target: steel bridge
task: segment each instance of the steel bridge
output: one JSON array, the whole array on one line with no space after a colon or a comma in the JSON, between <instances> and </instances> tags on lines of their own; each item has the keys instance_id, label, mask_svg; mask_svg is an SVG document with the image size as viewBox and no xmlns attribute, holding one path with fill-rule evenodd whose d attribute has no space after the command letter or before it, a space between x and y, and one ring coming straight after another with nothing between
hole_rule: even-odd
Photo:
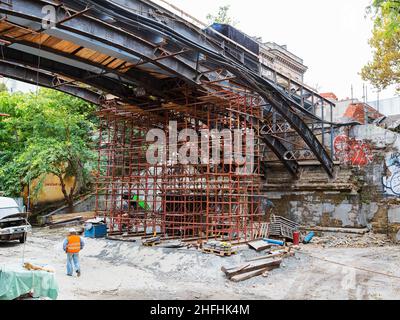
<instances>
[{"instance_id":1,"label":"steel bridge","mask_svg":"<svg viewBox=\"0 0 400 320\"><path fill-rule=\"evenodd\" d=\"M183 94L179 89L186 85L193 88L193 95L198 96L210 91L206 85L241 85L259 94L265 100L265 120L270 116L279 123L268 127L263 138L268 146L293 174L298 173L298 160L289 156L296 147L290 144L290 139L284 139L280 128L285 127L300 137L310 151L331 176L333 170L331 141L326 141L324 133L330 130L323 122L324 111L317 117L316 110L332 108L332 104L304 85L288 79L288 88L276 84L279 77L287 78L275 70L271 70L272 80L259 76L265 67L253 53L210 28L202 28L150 1L119 0L109 1L69 1L8 0L0 2L0 38L2 45L0 73L4 76L66 92L97 104L102 103L107 94L111 94L124 104L140 105L142 109L170 101L182 104ZM54 7L56 15L53 27L45 29L42 23L48 12L44 8L50 5ZM323 137L318 140L314 132L318 132Z\"/></svg>"},{"instance_id":2,"label":"steel bridge","mask_svg":"<svg viewBox=\"0 0 400 320\"><path fill-rule=\"evenodd\" d=\"M295 178L299 172L299 165L302 160L317 160L329 176L333 175L333 135L332 112L333 104L305 85L297 82L263 64L254 53L215 30L180 14L176 7L162 5L165 0L7 0L0 2L0 74L6 77L58 90L79 97L102 107L100 114L114 130L113 136L122 137L123 141L115 142L112 148L110 140L103 147L109 162L114 161L111 178L122 184L126 176L115 178L114 173L129 155L131 163L121 171L129 171L132 180L132 161L141 169L140 156L133 157L133 142L143 144L127 126L127 114L133 126L140 127L145 121L148 126L161 126L166 114L179 120L187 126L235 126L232 121L256 130L261 143L257 155L260 168L265 172L271 162L281 162ZM220 228L228 222L217 222L224 203L209 194L223 192L224 186L218 185L208 190L207 196L185 195L185 201L181 201L174 190L164 194L164 228L182 231L182 224L191 230L191 237L197 233L196 224L206 228ZM232 205L243 213L243 202L234 194L246 191L241 187L231 187L224 199L229 199L231 228L224 233L235 234L234 230L244 232L238 221L235 230L232 226ZM117 145L125 145L129 133L132 140L119 160ZM199 175L187 188L192 188L199 181L209 187L210 181ZM205 211L212 221L200 222L196 212ZM154 186L158 180L157 169L148 174ZM190 218L176 218L175 212L192 212ZM195 172L218 172L209 167L205 169L199 166ZM153 196L153 212L157 211L157 198ZM231 182L240 180L229 170ZM246 185L255 177L251 176L240 182ZM176 169L170 176L180 180L183 174L176 175ZM141 180L144 173L139 169L136 179ZM186 178L192 177L194 172L187 172ZM252 189L249 193L255 196L258 191ZM130 198L132 182L128 182ZM225 171L218 176L224 180ZM258 200L251 203L256 209ZM146 182L145 193L150 192ZM177 179L168 186L177 185ZM124 194L124 186L119 189ZM188 202L194 205L188 208Z\"/></svg>"}]
</instances>

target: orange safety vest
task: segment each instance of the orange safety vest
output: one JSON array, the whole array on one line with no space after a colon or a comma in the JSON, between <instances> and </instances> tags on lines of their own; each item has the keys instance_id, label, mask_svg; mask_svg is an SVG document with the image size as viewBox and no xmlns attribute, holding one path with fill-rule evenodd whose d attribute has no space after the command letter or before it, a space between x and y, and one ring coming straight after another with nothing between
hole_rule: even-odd
<instances>
[{"instance_id":1,"label":"orange safety vest","mask_svg":"<svg viewBox=\"0 0 400 320\"><path fill-rule=\"evenodd\" d=\"M76 235L72 235L67 238L68 242L67 247L67 252L70 253L79 253L79 252L81 249L80 241L80 237Z\"/></svg>"}]
</instances>

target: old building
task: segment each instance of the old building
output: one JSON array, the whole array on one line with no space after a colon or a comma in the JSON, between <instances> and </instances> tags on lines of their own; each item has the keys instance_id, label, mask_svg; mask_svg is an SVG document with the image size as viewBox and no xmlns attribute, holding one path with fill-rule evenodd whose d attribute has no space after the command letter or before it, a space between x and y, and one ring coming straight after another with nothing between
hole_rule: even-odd
<instances>
[{"instance_id":1,"label":"old building","mask_svg":"<svg viewBox=\"0 0 400 320\"><path fill-rule=\"evenodd\" d=\"M304 65L303 60L288 50L286 45L279 45L273 42L260 43L260 59L263 64L283 74L291 79L296 81L303 82L304 78L304 75L308 68Z\"/></svg>"},{"instance_id":2,"label":"old building","mask_svg":"<svg viewBox=\"0 0 400 320\"><path fill-rule=\"evenodd\" d=\"M251 69L250 60L255 59L252 64L261 62L262 65L261 72L263 76L272 79L274 78L273 70L294 81L302 83L304 79L304 75L308 68L304 65L303 60L288 50L286 45L279 45L274 42L263 42L261 38L257 37L252 37L237 29L229 25L224 24L214 23L212 28L243 47L255 56L251 57L240 51L240 53L236 52L235 48L230 48L229 53L241 60ZM285 82L284 87L288 86Z\"/></svg>"}]
</instances>

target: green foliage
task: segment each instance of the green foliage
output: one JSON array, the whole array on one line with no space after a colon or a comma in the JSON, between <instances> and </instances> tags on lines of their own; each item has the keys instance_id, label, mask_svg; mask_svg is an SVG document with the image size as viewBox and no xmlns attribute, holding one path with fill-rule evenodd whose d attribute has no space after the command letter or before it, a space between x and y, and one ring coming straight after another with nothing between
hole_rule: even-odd
<instances>
[{"instance_id":1,"label":"green foliage","mask_svg":"<svg viewBox=\"0 0 400 320\"><path fill-rule=\"evenodd\" d=\"M0 93L0 113L5 113L11 116L0 120L0 189L8 196L19 196L25 187L32 181L39 178L39 182L33 192L35 196L40 191L44 177L49 173L56 175L60 180L63 187L65 178L75 176L77 182L73 190L69 193L63 189L64 196L67 203L71 204L75 194L81 190L90 187L90 173L95 167L96 154L93 150L93 133L96 125L92 117L96 107L89 104L80 99L53 90L43 89L36 93L17 93L11 94L7 92Z\"/></svg>"},{"instance_id":2,"label":"green foliage","mask_svg":"<svg viewBox=\"0 0 400 320\"><path fill-rule=\"evenodd\" d=\"M216 15L208 14L207 17L208 22L210 25L214 23L227 24L234 26L238 25L239 22L233 18L229 16L230 5L225 5L227 6L221 6L218 11Z\"/></svg>"},{"instance_id":3,"label":"green foliage","mask_svg":"<svg viewBox=\"0 0 400 320\"><path fill-rule=\"evenodd\" d=\"M370 40L370 44L374 51L373 60L364 67L361 74L364 80L370 81L373 85L379 89L384 89L393 84L397 85L398 92L400 92L400 8L400 0L374 0L372 4L368 9L369 13L374 15L374 26L372 38Z\"/></svg>"}]
</instances>

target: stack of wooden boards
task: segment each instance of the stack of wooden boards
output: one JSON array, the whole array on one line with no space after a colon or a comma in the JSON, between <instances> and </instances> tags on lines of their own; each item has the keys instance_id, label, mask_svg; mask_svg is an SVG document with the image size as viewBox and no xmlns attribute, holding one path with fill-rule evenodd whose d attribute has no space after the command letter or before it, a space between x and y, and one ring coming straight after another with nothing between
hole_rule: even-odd
<instances>
[{"instance_id":1,"label":"stack of wooden boards","mask_svg":"<svg viewBox=\"0 0 400 320\"><path fill-rule=\"evenodd\" d=\"M288 248L284 248L286 249L277 250L265 256L259 257L249 260L242 264L237 266L229 267L222 267L221 269L229 280L236 282L244 281L259 275L267 276L268 272L276 268L279 268L284 258L289 256L293 256L295 254Z\"/></svg>"},{"instance_id":2,"label":"stack of wooden boards","mask_svg":"<svg viewBox=\"0 0 400 320\"><path fill-rule=\"evenodd\" d=\"M92 219L96 217L96 213L94 212L78 212L80 213L63 214L59 214L49 217L48 222L49 228L55 228L69 226L79 224L87 220Z\"/></svg>"}]
</instances>

